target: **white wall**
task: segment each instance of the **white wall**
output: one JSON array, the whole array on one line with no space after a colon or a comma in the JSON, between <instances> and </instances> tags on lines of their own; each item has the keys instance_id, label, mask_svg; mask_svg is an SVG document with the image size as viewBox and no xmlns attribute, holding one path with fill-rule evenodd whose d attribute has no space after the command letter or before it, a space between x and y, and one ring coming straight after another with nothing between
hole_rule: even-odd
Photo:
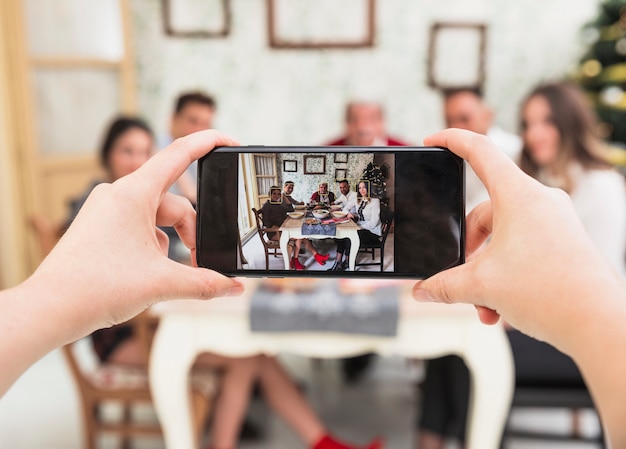
<instances>
[{"instance_id":1,"label":"white wall","mask_svg":"<svg viewBox=\"0 0 626 449\"><path fill-rule=\"evenodd\" d=\"M140 109L160 132L164 132L175 96L182 90L199 87L215 94L219 101L219 112L216 127L233 135L248 144L320 144L342 132L343 106L352 97L378 98L386 105L388 127L391 133L419 144L424 136L442 127L440 96L425 84L429 27L435 21L475 21L489 24L488 36L486 98L496 109L499 124L510 130L516 130L517 110L521 98L536 82L563 76L575 66L582 49L580 26L596 17L599 0L532 0L523 2L500 0L377 0L377 45L371 49L349 50L272 50L267 43L265 0L232 0L233 24L231 35L224 39L186 39L165 37L161 23L161 0L132 0L134 31L138 63L138 88Z\"/></svg>"}]
</instances>

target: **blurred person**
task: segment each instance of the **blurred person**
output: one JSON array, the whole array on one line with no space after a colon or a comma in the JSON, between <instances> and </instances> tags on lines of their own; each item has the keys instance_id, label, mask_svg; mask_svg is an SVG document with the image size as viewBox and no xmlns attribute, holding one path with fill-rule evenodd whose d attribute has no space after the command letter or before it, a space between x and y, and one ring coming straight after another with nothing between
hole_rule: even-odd
<instances>
[{"instance_id":1,"label":"blurred person","mask_svg":"<svg viewBox=\"0 0 626 449\"><path fill-rule=\"evenodd\" d=\"M407 146L408 144L394 137L387 135L383 105L377 102L362 100L354 100L346 104L345 111L345 128L344 135L325 144L331 146ZM367 370L375 354L364 354L342 360L342 371L344 380L349 383L353 383L359 380ZM345 270L347 262L336 262L331 269Z\"/></svg>"},{"instance_id":2,"label":"blurred person","mask_svg":"<svg viewBox=\"0 0 626 449\"><path fill-rule=\"evenodd\" d=\"M175 140L195 132L212 128L216 112L217 104L213 96L199 90L197 91L186 91L179 94L174 103L174 107L169 126L169 135L164 138L162 146L169 145ZM170 192L184 196L195 206L197 201L197 162L195 160L172 186ZM169 257L183 263L189 263L189 252L185 249L173 227L162 227L170 241L169 250Z\"/></svg>"},{"instance_id":3,"label":"blurred person","mask_svg":"<svg viewBox=\"0 0 626 449\"><path fill-rule=\"evenodd\" d=\"M613 170L602 156L603 145L596 133L596 121L592 109L579 89L568 83L541 84L531 91L522 103L520 118L520 126L523 143L520 166L525 172L548 186L561 189L570 195L573 206L587 233L596 246L622 277L626 277L626 182L620 174ZM420 424L420 449L441 448L448 429L454 429L454 437L464 442L469 398L469 371L458 358L451 356L435 362L436 372L428 372L423 389L424 396ZM584 386L584 380L573 360L550 345L529 337L514 329L508 329L507 333L511 344L515 363L516 382L520 384L549 381Z\"/></svg>"},{"instance_id":4,"label":"blurred person","mask_svg":"<svg viewBox=\"0 0 626 449\"><path fill-rule=\"evenodd\" d=\"M282 196L285 203L293 206L298 205L303 205L304 203L293 198L292 195L295 186L295 182L289 180L284 182Z\"/></svg>"},{"instance_id":5,"label":"blurred person","mask_svg":"<svg viewBox=\"0 0 626 449\"><path fill-rule=\"evenodd\" d=\"M480 88L459 88L447 89L443 91L444 112L446 127L464 129L485 135L494 142L497 147L513 160L518 160L522 144L520 137L504 130L495 124L493 110L485 103ZM466 171L466 210L469 211L481 202L489 198L486 190L472 169L468 167Z\"/></svg>"},{"instance_id":6,"label":"blurred person","mask_svg":"<svg viewBox=\"0 0 626 449\"><path fill-rule=\"evenodd\" d=\"M626 282L592 243L564 191L546 187L524 174L485 137L464 130L448 130L425 138L425 145L446 147L470 163L490 193L490 202L481 204L469 214L467 222L467 262L415 283L413 294L417 301L475 304L480 321L493 325L502 317L521 331L553 344L576 361L591 389L612 448L626 447L623 399L626 395L624 347L626 343ZM178 145L157 154L136 171L110 184L98 184L65 235L26 282L0 292L0 327L5 338L0 339L0 396L6 391L22 372L50 351L100 329L126 321L157 302L177 298L207 299L241 294L244 288L237 280L206 269L182 265L167 258L162 233L155 225L174 225L190 249L195 243L195 213L189 202L166 192L189 164L217 146L238 144L216 131L205 131L183 138ZM541 257L542 269L537 269L537 257Z\"/></svg>"},{"instance_id":7,"label":"blurred person","mask_svg":"<svg viewBox=\"0 0 626 449\"><path fill-rule=\"evenodd\" d=\"M217 106L216 100L210 95L201 91L191 91L181 93L175 101L174 110L170 122L168 144L177 139L198 131L209 129L213 128L213 124ZM197 201L197 163L193 163L177 181L173 187L172 192L187 197L194 206Z\"/></svg>"},{"instance_id":8,"label":"blurred person","mask_svg":"<svg viewBox=\"0 0 626 449\"><path fill-rule=\"evenodd\" d=\"M353 101L346 104L345 115L345 135L326 144L330 146L406 146L407 144L398 139L388 136L385 127L384 113L382 105L375 102L361 101Z\"/></svg>"}]
</instances>

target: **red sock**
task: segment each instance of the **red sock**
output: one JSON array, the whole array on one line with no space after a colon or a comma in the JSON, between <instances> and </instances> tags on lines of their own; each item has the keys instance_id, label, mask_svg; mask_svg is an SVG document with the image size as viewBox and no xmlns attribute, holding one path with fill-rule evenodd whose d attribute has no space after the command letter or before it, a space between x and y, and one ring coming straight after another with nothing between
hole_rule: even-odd
<instances>
[{"instance_id":1,"label":"red sock","mask_svg":"<svg viewBox=\"0 0 626 449\"><path fill-rule=\"evenodd\" d=\"M358 446L348 445L336 440L329 435L324 435L311 449L357 449ZM376 439L365 448L368 449L382 449L383 446L381 441L378 439Z\"/></svg>"}]
</instances>

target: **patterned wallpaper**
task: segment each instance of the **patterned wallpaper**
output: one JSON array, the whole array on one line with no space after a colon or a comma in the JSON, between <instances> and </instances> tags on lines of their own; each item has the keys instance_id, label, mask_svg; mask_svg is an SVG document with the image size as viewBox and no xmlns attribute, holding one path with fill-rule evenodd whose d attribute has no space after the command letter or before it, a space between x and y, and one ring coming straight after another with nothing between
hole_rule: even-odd
<instances>
[{"instance_id":1,"label":"patterned wallpaper","mask_svg":"<svg viewBox=\"0 0 626 449\"><path fill-rule=\"evenodd\" d=\"M424 136L443 127L440 96L426 85L426 68L429 26L436 21L484 22L488 25L486 99L495 108L497 121L508 130L516 131L518 105L524 94L537 82L563 76L574 66L581 52L580 27L597 15L598 0L545 0L538 2L491 0L449 0L442 2L423 0L381 0L377 2L376 47L354 50L278 50L269 48L267 40L265 0L230 0L233 14L232 31L228 38L202 39L167 37L161 27L161 0L131 0L137 62L138 102L143 113L157 130L163 132L166 128L174 97L182 90L199 87L215 94L219 101L216 127L248 144L306 145L323 143L341 134L345 102L353 98L378 99L386 108L387 127L392 134L416 144L420 144ZM339 10L344 2L333 2ZM189 4L206 0L185 0Z\"/></svg>"},{"instance_id":2,"label":"patterned wallpaper","mask_svg":"<svg viewBox=\"0 0 626 449\"><path fill-rule=\"evenodd\" d=\"M336 162L334 157L331 153L325 157L325 174L304 174L304 155L300 153L285 153L277 160L278 170L280 174L279 181L282 185L285 181L290 180L294 182L294 191L292 196L300 201L307 201L318 188L319 183L324 182L328 182L329 190L335 193L336 197L340 195L336 177L336 169L345 170L346 175L345 178L350 180L351 190L356 191L356 180L360 179L363 172L368 163L373 160L373 155L361 154L352 154L342 153L342 155L347 155L347 162ZM283 172L283 160L296 161L297 165L297 172Z\"/></svg>"}]
</instances>

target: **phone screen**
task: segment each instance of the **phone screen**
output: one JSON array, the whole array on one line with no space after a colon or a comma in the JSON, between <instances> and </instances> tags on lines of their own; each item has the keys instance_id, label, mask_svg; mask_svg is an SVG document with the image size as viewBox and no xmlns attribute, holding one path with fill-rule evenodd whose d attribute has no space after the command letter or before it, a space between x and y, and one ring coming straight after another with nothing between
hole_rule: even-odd
<instances>
[{"instance_id":1,"label":"phone screen","mask_svg":"<svg viewBox=\"0 0 626 449\"><path fill-rule=\"evenodd\" d=\"M198 170L197 239L197 264L228 275L280 277L388 277L420 279L464 262L465 224L464 161L446 149L430 147L219 147L200 159Z\"/></svg>"}]
</instances>

